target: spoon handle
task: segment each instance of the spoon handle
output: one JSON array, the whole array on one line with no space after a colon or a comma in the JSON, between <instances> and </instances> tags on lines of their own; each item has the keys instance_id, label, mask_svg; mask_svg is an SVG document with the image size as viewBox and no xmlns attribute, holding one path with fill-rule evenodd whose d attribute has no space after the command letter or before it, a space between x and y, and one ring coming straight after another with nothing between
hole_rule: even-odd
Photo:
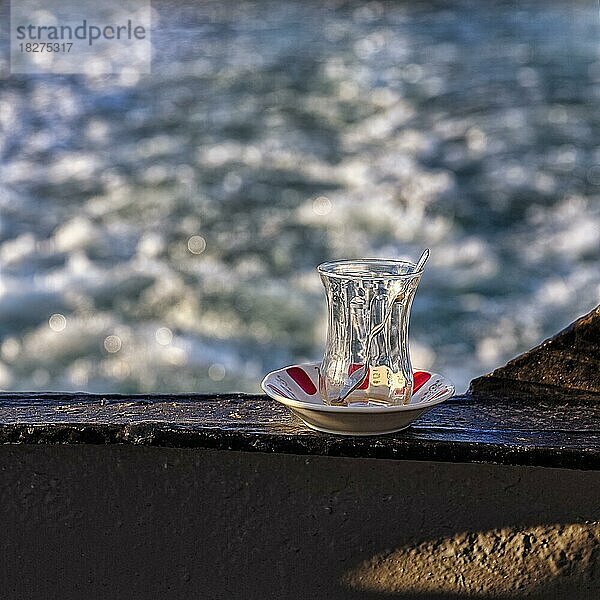
<instances>
[{"instance_id":1,"label":"spoon handle","mask_svg":"<svg viewBox=\"0 0 600 600\"><path fill-rule=\"evenodd\" d=\"M423 252L413 271L413 272L417 272L422 270L430 255L430 251L427 247Z\"/></svg>"}]
</instances>

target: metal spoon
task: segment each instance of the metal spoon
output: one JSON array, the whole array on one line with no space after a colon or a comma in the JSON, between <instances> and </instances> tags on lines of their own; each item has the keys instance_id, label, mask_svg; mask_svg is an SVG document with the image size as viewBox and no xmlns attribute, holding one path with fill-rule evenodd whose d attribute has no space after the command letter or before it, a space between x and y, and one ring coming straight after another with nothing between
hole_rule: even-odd
<instances>
[{"instance_id":1,"label":"metal spoon","mask_svg":"<svg viewBox=\"0 0 600 600\"><path fill-rule=\"evenodd\" d=\"M430 251L427 247L423 252L413 271L413 273L415 273L422 270L429 257L430 253Z\"/></svg>"},{"instance_id":2,"label":"metal spoon","mask_svg":"<svg viewBox=\"0 0 600 600\"><path fill-rule=\"evenodd\" d=\"M347 397L361 385L368 371L368 362L366 362L351 374L335 399L331 401L331 405L339 405L343 403ZM373 327L369 333L366 344L365 353L367 360L370 355L370 350L373 339L384 329L392 314L394 304L398 297L398 294L391 301L382 321L377 325ZM430 252L429 249L425 249L412 272L415 273L422 270L429 257Z\"/></svg>"}]
</instances>

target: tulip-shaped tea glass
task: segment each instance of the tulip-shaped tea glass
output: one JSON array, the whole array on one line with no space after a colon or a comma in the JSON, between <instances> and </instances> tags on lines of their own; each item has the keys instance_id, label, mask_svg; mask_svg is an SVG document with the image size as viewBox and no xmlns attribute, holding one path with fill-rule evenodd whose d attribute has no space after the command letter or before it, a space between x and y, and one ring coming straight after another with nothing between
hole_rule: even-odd
<instances>
[{"instance_id":1,"label":"tulip-shaped tea glass","mask_svg":"<svg viewBox=\"0 0 600 600\"><path fill-rule=\"evenodd\" d=\"M325 404L340 405L392 405L409 404L412 392L413 375L408 346L408 329L411 304L422 274L423 269L415 270L417 265L411 262L394 260L365 259L332 261L319 265L318 270L326 292L328 308L328 323L326 347L320 370L320 392ZM364 380L345 398L342 390L348 385L350 374L367 365ZM382 330L368 342L370 332L385 321Z\"/></svg>"}]
</instances>

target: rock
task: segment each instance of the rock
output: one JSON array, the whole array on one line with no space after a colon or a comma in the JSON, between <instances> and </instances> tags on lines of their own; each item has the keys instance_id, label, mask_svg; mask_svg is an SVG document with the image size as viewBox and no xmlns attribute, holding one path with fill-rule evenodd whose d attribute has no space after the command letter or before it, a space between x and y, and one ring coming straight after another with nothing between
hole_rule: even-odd
<instances>
[{"instance_id":1,"label":"rock","mask_svg":"<svg viewBox=\"0 0 600 600\"><path fill-rule=\"evenodd\" d=\"M489 374L472 381L470 391L475 392L483 391L498 384L498 380L555 386L565 389L578 390L600 394L600 305L588 313L581 317L559 333Z\"/></svg>"}]
</instances>

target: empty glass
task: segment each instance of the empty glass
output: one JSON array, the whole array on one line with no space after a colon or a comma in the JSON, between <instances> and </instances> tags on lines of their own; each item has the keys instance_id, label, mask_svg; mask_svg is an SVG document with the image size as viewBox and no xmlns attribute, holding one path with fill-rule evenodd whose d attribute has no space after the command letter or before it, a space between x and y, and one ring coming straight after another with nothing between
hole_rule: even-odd
<instances>
[{"instance_id":1,"label":"empty glass","mask_svg":"<svg viewBox=\"0 0 600 600\"><path fill-rule=\"evenodd\" d=\"M328 323L326 347L320 370L320 392L325 404L362 405L396 405L409 403L412 393L413 375L408 346L408 327L411 304L423 270L415 271L416 263L393 260L364 259L332 261L319 265L318 270L326 291L328 307ZM366 364L368 368L361 384L344 399L340 399L340 393L348 382L349 375ZM367 343L370 331L382 322L387 315L388 319L379 335L374 336L368 350Z\"/></svg>"}]
</instances>

